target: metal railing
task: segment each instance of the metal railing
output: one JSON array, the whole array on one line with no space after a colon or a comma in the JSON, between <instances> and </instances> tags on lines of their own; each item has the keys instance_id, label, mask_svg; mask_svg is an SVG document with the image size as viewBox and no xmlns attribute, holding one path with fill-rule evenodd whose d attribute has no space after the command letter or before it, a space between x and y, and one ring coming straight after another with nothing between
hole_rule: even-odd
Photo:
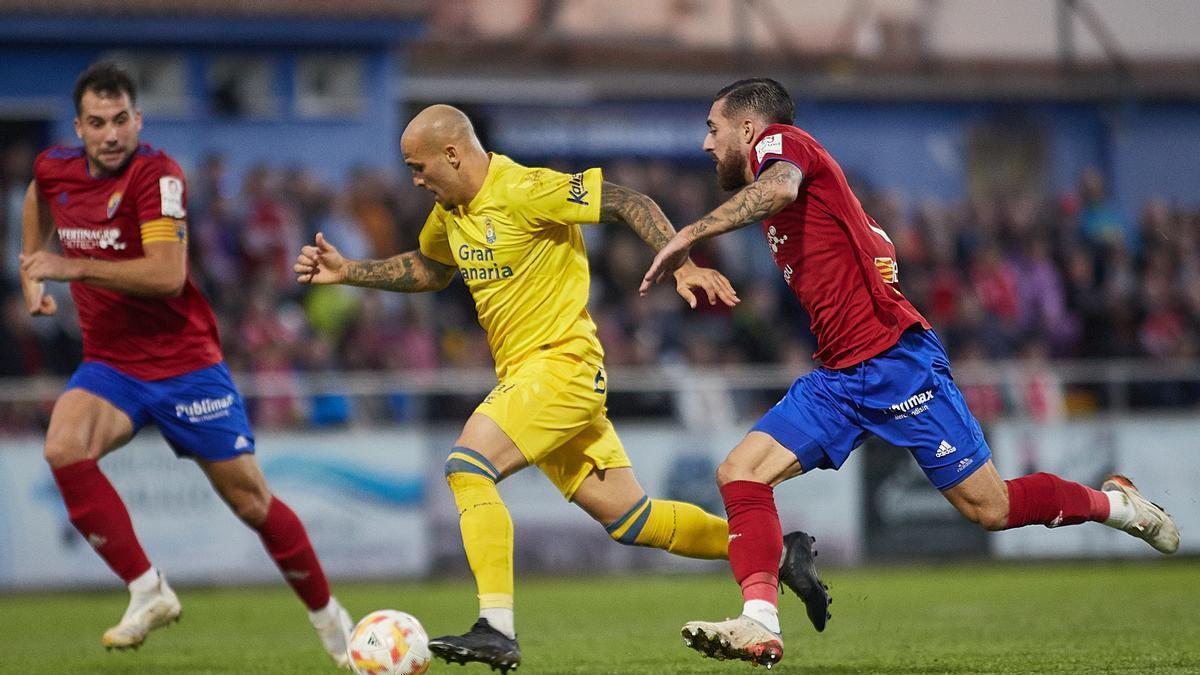
<instances>
[{"instance_id":1,"label":"metal railing","mask_svg":"<svg viewBox=\"0 0 1200 675\"><path fill-rule=\"evenodd\" d=\"M1032 377L1050 376L1065 389L1089 387L1105 394L1105 409L1119 411L1129 409L1131 386L1182 383L1200 388L1200 360L1122 360L1034 362L1008 361L957 364L954 375L960 386L1017 387ZM247 399L282 396L305 397L328 395L363 397L403 394L417 396L468 395L486 392L497 382L491 368L445 368L413 371L309 373L305 372L263 374L237 373L233 376ZM783 392L805 371L780 365L742 365L710 367L678 366L656 367L615 367L609 370L609 394L671 393L686 390L741 392ZM33 403L54 400L62 391L67 379L54 377L0 378L0 403Z\"/></svg>"}]
</instances>

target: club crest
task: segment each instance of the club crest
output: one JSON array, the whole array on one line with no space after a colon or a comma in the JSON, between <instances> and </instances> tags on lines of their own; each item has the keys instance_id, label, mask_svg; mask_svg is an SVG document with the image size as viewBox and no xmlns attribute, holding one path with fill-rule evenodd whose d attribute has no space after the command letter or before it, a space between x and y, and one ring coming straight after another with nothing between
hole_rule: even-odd
<instances>
[{"instance_id":1,"label":"club crest","mask_svg":"<svg viewBox=\"0 0 1200 675\"><path fill-rule=\"evenodd\" d=\"M108 200L106 211L106 219L111 219L119 207L123 194L124 193L118 191L112 194Z\"/></svg>"}]
</instances>

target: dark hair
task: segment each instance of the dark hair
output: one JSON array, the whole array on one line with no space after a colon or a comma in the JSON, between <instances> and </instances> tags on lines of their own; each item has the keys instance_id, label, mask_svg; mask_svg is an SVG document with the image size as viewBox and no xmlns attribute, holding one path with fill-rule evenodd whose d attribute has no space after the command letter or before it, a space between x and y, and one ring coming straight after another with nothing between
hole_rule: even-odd
<instances>
[{"instance_id":1,"label":"dark hair","mask_svg":"<svg viewBox=\"0 0 1200 675\"><path fill-rule=\"evenodd\" d=\"M77 114L81 114L81 101L87 91L91 91L98 95L108 97L118 97L122 94L128 94L131 104L136 104L136 86L128 73L115 63L111 62L98 62L90 66L79 76L74 87L73 98Z\"/></svg>"},{"instance_id":2,"label":"dark hair","mask_svg":"<svg viewBox=\"0 0 1200 675\"><path fill-rule=\"evenodd\" d=\"M714 98L713 102L725 99L722 111L727 118L748 112L761 116L767 122L773 124L793 124L795 117L794 104L790 96L783 86L775 80L767 78L751 78L737 81L721 89Z\"/></svg>"}]
</instances>

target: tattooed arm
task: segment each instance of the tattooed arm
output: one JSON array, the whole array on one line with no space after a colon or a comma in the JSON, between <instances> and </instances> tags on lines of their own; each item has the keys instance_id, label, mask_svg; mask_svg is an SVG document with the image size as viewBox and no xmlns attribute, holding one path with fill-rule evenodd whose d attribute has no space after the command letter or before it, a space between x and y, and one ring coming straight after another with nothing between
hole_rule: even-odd
<instances>
[{"instance_id":1,"label":"tattooed arm","mask_svg":"<svg viewBox=\"0 0 1200 675\"><path fill-rule=\"evenodd\" d=\"M624 222L644 241L656 251L660 250L677 234L659 206L647 196L629 188L605 181L603 184L600 209L600 223Z\"/></svg>"},{"instance_id":2,"label":"tattooed arm","mask_svg":"<svg viewBox=\"0 0 1200 675\"><path fill-rule=\"evenodd\" d=\"M346 261L344 284L392 291L409 292L436 291L447 287L457 269L440 263L426 257L417 249L383 260L368 260Z\"/></svg>"},{"instance_id":3,"label":"tattooed arm","mask_svg":"<svg viewBox=\"0 0 1200 675\"><path fill-rule=\"evenodd\" d=\"M409 292L436 291L445 288L453 278L456 268L442 264L425 256L418 250L406 252L384 260L349 260L344 258L335 247L324 239L323 234L317 233L315 245L303 247L294 267L299 282L305 284L344 284L392 291Z\"/></svg>"},{"instance_id":4,"label":"tattooed arm","mask_svg":"<svg viewBox=\"0 0 1200 675\"><path fill-rule=\"evenodd\" d=\"M745 187L724 203L696 222L684 228L666 245L661 248L650 268L644 276L640 289L642 295L647 294L652 285L663 280L669 272L679 269L687 259L688 251L696 242L758 222L781 211L798 197L803 175L799 168L789 162L775 161L762 172L757 180Z\"/></svg>"},{"instance_id":5,"label":"tattooed arm","mask_svg":"<svg viewBox=\"0 0 1200 675\"><path fill-rule=\"evenodd\" d=\"M600 209L600 222L625 222L644 241L656 251L660 251L676 236L676 232L660 208L651 198L634 190L605 181L603 185ZM703 291L711 304L715 304L718 300L731 307L741 302L727 278L714 270L696 266L685 256L674 271L678 294L694 309L697 305L697 291Z\"/></svg>"},{"instance_id":6,"label":"tattooed arm","mask_svg":"<svg viewBox=\"0 0 1200 675\"><path fill-rule=\"evenodd\" d=\"M764 170L757 180L744 188L720 206L680 232L692 243L749 225L776 214L791 203L798 197L802 176L801 170L789 162L775 161Z\"/></svg>"}]
</instances>

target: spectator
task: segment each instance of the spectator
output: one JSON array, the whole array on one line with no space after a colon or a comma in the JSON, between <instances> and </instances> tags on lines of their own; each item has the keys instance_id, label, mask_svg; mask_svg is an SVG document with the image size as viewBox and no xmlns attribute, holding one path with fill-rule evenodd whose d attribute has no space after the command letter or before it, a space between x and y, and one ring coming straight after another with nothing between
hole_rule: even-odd
<instances>
[{"instance_id":1,"label":"spectator","mask_svg":"<svg viewBox=\"0 0 1200 675\"><path fill-rule=\"evenodd\" d=\"M387 203L385 181L379 173L366 167L357 167L351 172L349 188L349 212L357 221L359 226L370 244L370 257L380 259L388 257L401 251L397 224L394 213Z\"/></svg>"},{"instance_id":2,"label":"spectator","mask_svg":"<svg viewBox=\"0 0 1200 675\"><path fill-rule=\"evenodd\" d=\"M21 251L22 233L22 212L25 195L30 183L34 156L34 147L28 140L20 139L0 149L0 261L0 291L16 286L19 266L18 256Z\"/></svg>"},{"instance_id":3,"label":"spectator","mask_svg":"<svg viewBox=\"0 0 1200 675\"><path fill-rule=\"evenodd\" d=\"M1098 248L1118 243L1131 252L1139 250L1140 238L1137 231L1129 221L1122 216L1119 210L1107 195L1104 178L1097 168L1089 167L1082 172L1080 179L1080 196L1082 207L1080 222L1084 239L1093 246Z\"/></svg>"},{"instance_id":4,"label":"spectator","mask_svg":"<svg viewBox=\"0 0 1200 675\"><path fill-rule=\"evenodd\" d=\"M301 225L298 217L289 204L280 197L281 186L278 174L265 165L258 165L249 169L243 185L243 227L240 240L243 260L243 278L248 279L261 278L270 283L274 292L285 294L297 293L292 272L293 260L301 245Z\"/></svg>"},{"instance_id":5,"label":"spectator","mask_svg":"<svg viewBox=\"0 0 1200 675\"><path fill-rule=\"evenodd\" d=\"M961 345L958 370L980 418L1011 413L1053 417L1058 406L1036 402L1044 382L997 389L989 359L1017 357L1039 365L1046 350L1052 357L1194 359L1200 339L1200 212L1153 198L1141 204L1136 229L1124 219L1095 169L1082 172L1077 191L1044 201L1032 195L950 202L857 184L866 205L900 248L900 282L949 345ZM290 269L299 241L322 229L351 257L384 257L413 246L429 203L401 176L360 166L340 185L325 185L309 170L255 165L242 176L242 194L232 194L230 167L219 153L202 159L189 195L193 275L213 300L232 368L275 381L279 388L257 411L266 424L286 425L317 418L332 425L369 414L367 406L316 411L311 400L278 392L296 386L297 371L416 371L487 364L488 352L470 310L470 298L458 283L428 299L357 292L322 297L323 289L302 294ZM639 241L634 247L623 229L585 228L594 283L593 312L613 366L789 361L809 368L811 349L803 322L782 311L781 276L754 226L717 240L719 248L695 251L730 276L744 301L735 312L681 313L666 288L640 299L634 291L649 255ZM19 375L69 372L80 356L77 339L53 321L29 323L18 296L4 295L2 374ZM607 178L647 192L675 222L689 222L719 200L707 166L672 166L665 162L617 161L605 169ZM20 243L20 211L31 162L28 147L17 141L0 150L2 276L11 285ZM1131 400L1152 405L1194 405L1200 398L1194 385L1149 386ZM395 397L386 404L402 419L423 413L414 399ZM681 327L703 322L704 341L683 342ZM69 293L56 292L62 315L72 312Z\"/></svg>"}]
</instances>

